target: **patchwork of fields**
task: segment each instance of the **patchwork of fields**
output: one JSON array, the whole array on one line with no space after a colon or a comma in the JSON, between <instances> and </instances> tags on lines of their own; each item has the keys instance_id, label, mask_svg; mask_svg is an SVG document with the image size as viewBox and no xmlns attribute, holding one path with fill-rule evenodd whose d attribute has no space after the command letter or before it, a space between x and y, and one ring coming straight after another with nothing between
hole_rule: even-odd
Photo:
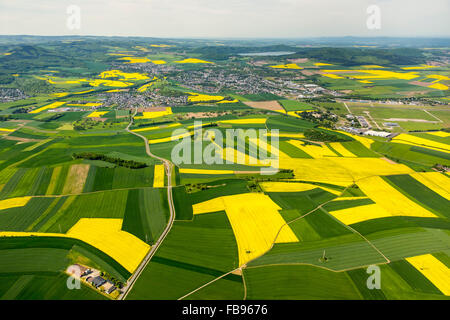
<instances>
[{"instance_id":1,"label":"patchwork of fields","mask_svg":"<svg viewBox=\"0 0 450 320\"><path fill-rule=\"evenodd\" d=\"M218 55L219 49L195 48L170 41L165 44L131 42L127 44L103 45L83 66L24 69L9 85L0 85L1 90L29 87L25 98L0 103L0 299L194 299L358 299L450 299L450 121L448 100L449 70L445 65L397 64L372 57L373 62L340 63L317 58L277 56ZM95 269L116 288L116 295L109 295L85 281L79 291L66 288L68 267L74 265ZM377 266L381 273L381 289L367 288L368 268ZM7 68L16 53L0 56ZM364 118L369 127L360 128Z\"/></svg>"}]
</instances>

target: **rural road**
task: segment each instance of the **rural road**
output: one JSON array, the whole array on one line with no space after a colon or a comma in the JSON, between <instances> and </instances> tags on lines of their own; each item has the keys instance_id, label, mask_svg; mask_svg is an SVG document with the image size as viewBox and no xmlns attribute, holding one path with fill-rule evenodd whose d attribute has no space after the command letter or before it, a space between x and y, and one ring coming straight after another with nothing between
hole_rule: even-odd
<instances>
[{"instance_id":1,"label":"rural road","mask_svg":"<svg viewBox=\"0 0 450 320\"><path fill-rule=\"evenodd\" d=\"M150 250L136 270L128 281L126 285L123 289L123 293L119 296L119 300L124 300L133 287L135 283L158 249L170 231L173 225L175 218L175 209L173 201L172 188L172 174L173 164L168 160L155 155L151 152L149 143L147 138L137 133L130 130L130 128L133 123L133 119L137 112L137 107L135 112L132 116L129 124L126 129L126 131L134 135L139 137L144 140L145 144L146 150L147 155L162 162L164 165L167 177L167 193L170 215L168 223L166 227L157 241L152 245Z\"/></svg>"}]
</instances>

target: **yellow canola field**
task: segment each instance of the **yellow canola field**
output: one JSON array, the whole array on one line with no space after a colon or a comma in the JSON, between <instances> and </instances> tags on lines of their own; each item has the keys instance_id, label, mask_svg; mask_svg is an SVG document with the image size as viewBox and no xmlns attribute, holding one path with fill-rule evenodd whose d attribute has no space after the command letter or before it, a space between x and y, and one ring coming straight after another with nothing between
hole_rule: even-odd
<instances>
[{"instance_id":1,"label":"yellow canola field","mask_svg":"<svg viewBox=\"0 0 450 320\"><path fill-rule=\"evenodd\" d=\"M104 104L102 103L87 103L83 104L68 104L67 106L84 107L96 107L101 106Z\"/></svg>"},{"instance_id":2,"label":"yellow canola field","mask_svg":"<svg viewBox=\"0 0 450 320\"><path fill-rule=\"evenodd\" d=\"M407 174L415 172L405 165L391 163L383 159L377 158L355 158L333 157L310 159L280 159L280 168L289 169L294 170L295 179L305 181L320 182L339 185L343 186L350 185L358 180L375 175L384 175Z\"/></svg>"},{"instance_id":3,"label":"yellow canola field","mask_svg":"<svg viewBox=\"0 0 450 320\"><path fill-rule=\"evenodd\" d=\"M437 216L411 200L404 195L399 191L384 180L378 176L373 176L356 182L360 189L371 199L378 205L388 212L391 216L401 216L424 217L431 217L436 218Z\"/></svg>"},{"instance_id":4,"label":"yellow canola field","mask_svg":"<svg viewBox=\"0 0 450 320\"><path fill-rule=\"evenodd\" d=\"M213 64L215 63L199 59L193 58L190 58L179 61L175 61L175 63L184 64L197 64L201 63L208 64Z\"/></svg>"},{"instance_id":5,"label":"yellow canola field","mask_svg":"<svg viewBox=\"0 0 450 320\"><path fill-rule=\"evenodd\" d=\"M220 104L233 103L237 103L240 101L236 99L232 100L223 100L215 103Z\"/></svg>"},{"instance_id":6,"label":"yellow canola field","mask_svg":"<svg viewBox=\"0 0 450 320\"><path fill-rule=\"evenodd\" d=\"M439 172L416 172L411 174L412 177L430 189L450 201L450 178Z\"/></svg>"},{"instance_id":7,"label":"yellow canola field","mask_svg":"<svg viewBox=\"0 0 450 320\"><path fill-rule=\"evenodd\" d=\"M263 140L262 140L258 138L254 139L249 139L249 142L257 146L258 154L261 152L261 149L265 151L268 156L273 156L281 158L279 159L286 158L290 158L290 156L283 152L279 149Z\"/></svg>"},{"instance_id":8,"label":"yellow canola field","mask_svg":"<svg viewBox=\"0 0 450 320\"><path fill-rule=\"evenodd\" d=\"M193 102L202 102L217 101L221 101L225 99L226 98L222 96L218 96L202 94L191 92L187 92L190 96L188 97L188 101Z\"/></svg>"},{"instance_id":9,"label":"yellow canola field","mask_svg":"<svg viewBox=\"0 0 450 320\"><path fill-rule=\"evenodd\" d=\"M329 212L331 215L343 223L349 225L364 221L380 218L390 217L394 216L387 211L382 207L377 204L370 204L361 206L348 208L340 210L332 211ZM346 200L346 198L341 198L341 200Z\"/></svg>"},{"instance_id":10,"label":"yellow canola field","mask_svg":"<svg viewBox=\"0 0 450 320\"><path fill-rule=\"evenodd\" d=\"M15 131L15 129L1 128L0 127L0 132L11 132Z\"/></svg>"},{"instance_id":11,"label":"yellow canola field","mask_svg":"<svg viewBox=\"0 0 450 320\"><path fill-rule=\"evenodd\" d=\"M434 149L435 150L443 152L450 152L450 145L434 141L419 137L407 134L401 134L392 139L392 142L396 142L406 144L417 146Z\"/></svg>"},{"instance_id":12,"label":"yellow canola field","mask_svg":"<svg viewBox=\"0 0 450 320\"><path fill-rule=\"evenodd\" d=\"M151 61L151 60L147 58L137 57L123 57L118 59L119 60L123 60L128 62L125 62L131 64L136 63L146 63Z\"/></svg>"},{"instance_id":13,"label":"yellow canola field","mask_svg":"<svg viewBox=\"0 0 450 320\"><path fill-rule=\"evenodd\" d=\"M169 128L181 126L181 124L179 123L174 123L169 125L168 125L164 127L162 126L157 126L144 128L131 130L131 131L136 132L140 132L151 131L160 129L164 129Z\"/></svg>"},{"instance_id":14,"label":"yellow canola field","mask_svg":"<svg viewBox=\"0 0 450 320\"><path fill-rule=\"evenodd\" d=\"M435 68L438 66L422 65L420 66L404 67L401 69L406 70L422 70L431 68Z\"/></svg>"},{"instance_id":15,"label":"yellow canola field","mask_svg":"<svg viewBox=\"0 0 450 320\"><path fill-rule=\"evenodd\" d=\"M97 79L89 82L89 86L90 85L94 87L98 87L101 85L109 87L127 87L133 85L133 83L129 82L120 81L110 80L105 80Z\"/></svg>"},{"instance_id":16,"label":"yellow canola field","mask_svg":"<svg viewBox=\"0 0 450 320\"><path fill-rule=\"evenodd\" d=\"M318 66L331 66L334 64L324 63L316 63L313 65Z\"/></svg>"},{"instance_id":17,"label":"yellow canola field","mask_svg":"<svg viewBox=\"0 0 450 320\"><path fill-rule=\"evenodd\" d=\"M366 80L365 80L361 80L358 82L367 84L371 84L374 82Z\"/></svg>"},{"instance_id":18,"label":"yellow canola field","mask_svg":"<svg viewBox=\"0 0 450 320\"><path fill-rule=\"evenodd\" d=\"M149 83L147 84L146 84L137 89L138 92L143 92L147 91L149 87L153 85L153 83Z\"/></svg>"},{"instance_id":19,"label":"yellow canola field","mask_svg":"<svg viewBox=\"0 0 450 320\"><path fill-rule=\"evenodd\" d=\"M333 189L322 186L307 183L293 182L263 182L259 184L265 192L300 192L307 191L319 188L336 195L340 195L341 192Z\"/></svg>"},{"instance_id":20,"label":"yellow canola field","mask_svg":"<svg viewBox=\"0 0 450 320\"><path fill-rule=\"evenodd\" d=\"M333 149L344 157L357 157L356 155L346 149L344 145L341 143L337 142L335 143L331 143L329 144Z\"/></svg>"},{"instance_id":21,"label":"yellow canola field","mask_svg":"<svg viewBox=\"0 0 450 320\"><path fill-rule=\"evenodd\" d=\"M284 65L280 65L270 66L271 68L282 69L302 69L304 68L300 67L296 64L286 64Z\"/></svg>"},{"instance_id":22,"label":"yellow canola field","mask_svg":"<svg viewBox=\"0 0 450 320\"><path fill-rule=\"evenodd\" d=\"M323 73L322 76L323 76L334 79L344 79L344 77L334 74L328 73Z\"/></svg>"},{"instance_id":23,"label":"yellow canola field","mask_svg":"<svg viewBox=\"0 0 450 320\"><path fill-rule=\"evenodd\" d=\"M218 121L218 123L227 124L265 124L267 120L267 118L247 118L245 119L240 119L226 120Z\"/></svg>"},{"instance_id":24,"label":"yellow canola field","mask_svg":"<svg viewBox=\"0 0 450 320\"><path fill-rule=\"evenodd\" d=\"M150 246L145 243L138 238L131 234L121 230L123 219L81 218L66 234L54 233L22 232L0 232L0 237L20 237L33 236L56 237L64 237L78 239L87 243L93 246L107 254L119 263L131 273L135 271L150 249Z\"/></svg>"},{"instance_id":25,"label":"yellow canola field","mask_svg":"<svg viewBox=\"0 0 450 320\"><path fill-rule=\"evenodd\" d=\"M338 155L325 145L320 146L316 145L305 145L305 143L301 141L297 140L289 140L288 143L305 152L312 157L316 159L318 158L331 157L338 157Z\"/></svg>"},{"instance_id":26,"label":"yellow canola field","mask_svg":"<svg viewBox=\"0 0 450 320\"><path fill-rule=\"evenodd\" d=\"M59 107L65 104L67 102L54 102L50 104L34 110L30 112L32 114L39 113L45 110L50 109L54 109Z\"/></svg>"},{"instance_id":27,"label":"yellow canola field","mask_svg":"<svg viewBox=\"0 0 450 320\"><path fill-rule=\"evenodd\" d=\"M227 175L234 174L234 171L230 170L218 170L198 169L194 169L184 168L180 168L179 171L180 173L185 174L202 174L221 175Z\"/></svg>"},{"instance_id":28,"label":"yellow canola field","mask_svg":"<svg viewBox=\"0 0 450 320\"><path fill-rule=\"evenodd\" d=\"M10 209L11 208L22 207L26 205L29 201L32 198L30 197L21 197L17 198L13 198L4 200L0 200L0 210Z\"/></svg>"},{"instance_id":29,"label":"yellow canola field","mask_svg":"<svg viewBox=\"0 0 450 320\"><path fill-rule=\"evenodd\" d=\"M175 45L159 44L153 44L149 46L153 47L162 48L175 47Z\"/></svg>"},{"instance_id":30,"label":"yellow canola field","mask_svg":"<svg viewBox=\"0 0 450 320\"><path fill-rule=\"evenodd\" d=\"M422 255L408 258L405 259L420 272L435 286L446 296L450 296L450 269L443 263L432 255L429 254Z\"/></svg>"},{"instance_id":31,"label":"yellow canola field","mask_svg":"<svg viewBox=\"0 0 450 320\"><path fill-rule=\"evenodd\" d=\"M450 137L450 133L442 131L439 131L435 132L427 132L427 134L435 135L436 136L446 138L446 137Z\"/></svg>"},{"instance_id":32,"label":"yellow canola field","mask_svg":"<svg viewBox=\"0 0 450 320\"><path fill-rule=\"evenodd\" d=\"M133 81L146 80L150 78L147 75L139 73L129 73L123 72L119 70L108 70L110 71L105 71L100 74L99 77L103 79L110 78L120 78L124 80L135 80Z\"/></svg>"},{"instance_id":33,"label":"yellow canola field","mask_svg":"<svg viewBox=\"0 0 450 320\"><path fill-rule=\"evenodd\" d=\"M155 165L154 172L154 180L153 187L156 188L163 188L165 184L165 169L164 165Z\"/></svg>"},{"instance_id":34,"label":"yellow canola field","mask_svg":"<svg viewBox=\"0 0 450 320\"><path fill-rule=\"evenodd\" d=\"M433 84L427 87L434 89L441 90L448 90L449 88L449 87L440 83L437 83Z\"/></svg>"},{"instance_id":35,"label":"yellow canola field","mask_svg":"<svg viewBox=\"0 0 450 320\"><path fill-rule=\"evenodd\" d=\"M194 214L200 214L225 210L232 227L238 245L239 263L240 266L245 265L247 262L260 256L269 250L273 243L283 243L298 242L299 240L278 212L281 208L266 195L258 193L249 193L236 195L220 197L197 204L193 205L193 210Z\"/></svg>"},{"instance_id":36,"label":"yellow canola field","mask_svg":"<svg viewBox=\"0 0 450 320\"><path fill-rule=\"evenodd\" d=\"M303 118L296 113L300 112L304 112L302 111L289 111L288 110L287 115L299 118Z\"/></svg>"},{"instance_id":37,"label":"yellow canola field","mask_svg":"<svg viewBox=\"0 0 450 320\"><path fill-rule=\"evenodd\" d=\"M173 137L171 136L157 139L149 140L149 144L155 144L169 142L174 141L187 137L191 136L195 133L193 132L186 132L188 133L180 134L178 135Z\"/></svg>"},{"instance_id":38,"label":"yellow canola field","mask_svg":"<svg viewBox=\"0 0 450 320\"><path fill-rule=\"evenodd\" d=\"M93 112L86 117L90 118L99 118L105 114L109 112L107 111L95 111Z\"/></svg>"},{"instance_id":39,"label":"yellow canola field","mask_svg":"<svg viewBox=\"0 0 450 320\"><path fill-rule=\"evenodd\" d=\"M277 136L278 137L294 138L305 138L304 134L302 133L283 133L273 134L269 132L269 133L266 134L267 137Z\"/></svg>"},{"instance_id":40,"label":"yellow canola field","mask_svg":"<svg viewBox=\"0 0 450 320\"><path fill-rule=\"evenodd\" d=\"M63 97L68 95L70 93L64 92L57 92L59 93L54 93L51 95L58 97Z\"/></svg>"},{"instance_id":41,"label":"yellow canola field","mask_svg":"<svg viewBox=\"0 0 450 320\"><path fill-rule=\"evenodd\" d=\"M161 117L172 114L172 110L169 106L165 111L143 112L143 116L138 116L134 118L136 119L151 119Z\"/></svg>"},{"instance_id":42,"label":"yellow canola field","mask_svg":"<svg viewBox=\"0 0 450 320\"><path fill-rule=\"evenodd\" d=\"M155 64L159 65L164 64L166 64L166 61L162 60L151 60L152 63Z\"/></svg>"},{"instance_id":43,"label":"yellow canola field","mask_svg":"<svg viewBox=\"0 0 450 320\"><path fill-rule=\"evenodd\" d=\"M450 78L446 76L435 74L433 75L428 75L427 78L436 79L436 81L442 81L442 80L446 81L450 81Z\"/></svg>"},{"instance_id":44,"label":"yellow canola field","mask_svg":"<svg viewBox=\"0 0 450 320\"><path fill-rule=\"evenodd\" d=\"M343 73L347 72L352 73L352 77L358 79L396 79L411 80L420 76L415 72L396 72L384 70L368 70L362 69L364 70L323 70L324 72L329 73L337 73L335 72ZM369 74L368 76L360 75L355 75L353 74L355 71L359 73Z\"/></svg>"},{"instance_id":45,"label":"yellow canola field","mask_svg":"<svg viewBox=\"0 0 450 320\"><path fill-rule=\"evenodd\" d=\"M82 218L67 232L67 236L79 239L94 246L109 255L125 267L129 272L133 273L139 265L151 247L130 233L121 231L123 219L94 219Z\"/></svg>"}]
</instances>

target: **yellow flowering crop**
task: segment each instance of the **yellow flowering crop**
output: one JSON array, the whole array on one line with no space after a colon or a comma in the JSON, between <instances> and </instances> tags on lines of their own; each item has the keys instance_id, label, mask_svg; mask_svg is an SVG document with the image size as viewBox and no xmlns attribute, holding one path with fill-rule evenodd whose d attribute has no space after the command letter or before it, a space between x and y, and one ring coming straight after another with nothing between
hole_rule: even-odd
<instances>
[{"instance_id":1,"label":"yellow flowering crop","mask_svg":"<svg viewBox=\"0 0 450 320\"><path fill-rule=\"evenodd\" d=\"M67 102L54 102L50 104L34 110L30 112L32 114L39 113L43 111L48 109L52 109L57 108L65 104Z\"/></svg>"},{"instance_id":2,"label":"yellow flowering crop","mask_svg":"<svg viewBox=\"0 0 450 320\"><path fill-rule=\"evenodd\" d=\"M191 96L188 97L188 101L193 102L202 102L217 101L221 101L225 99L226 98L222 96L218 96L202 94L190 92L187 93Z\"/></svg>"},{"instance_id":3,"label":"yellow flowering crop","mask_svg":"<svg viewBox=\"0 0 450 320\"><path fill-rule=\"evenodd\" d=\"M101 106L104 104L102 103L87 103L83 104L68 104L67 106L84 107L96 107Z\"/></svg>"},{"instance_id":4,"label":"yellow flowering crop","mask_svg":"<svg viewBox=\"0 0 450 320\"><path fill-rule=\"evenodd\" d=\"M95 247L108 255L119 263L131 273L135 271L151 247L132 234L121 230L123 219L89 218L82 218L65 234L55 233L21 232L0 232L0 237L29 237L33 236L56 237L64 237L78 239Z\"/></svg>"},{"instance_id":5,"label":"yellow flowering crop","mask_svg":"<svg viewBox=\"0 0 450 320\"><path fill-rule=\"evenodd\" d=\"M143 128L131 130L134 132L140 132L151 131L160 129L164 129L169 128L181 126L181 124L179 123L174 123L163 127L162 126L158 126Z\"/></svg>"},{"instance_id":6,"label":"yellow flowering crop","mask_svg":"<svg viewBox=\"0 0 450 320\"><path fill-rule=\"evenodd\" d=\"M178 140L186 137L191 136L195 133L192 131L193 132L189 132L172 137L172 136L150 140L149 139L149 144L155 144L169 142Z\"/></svg>"},{"instance_id":7,"label":"yellow flowering crop","mask_svg":"<svg viewBox=\"0 0 450 320\"><path fill-rule=\"evenodd\" d=\"M266 195L257 193L248 193L221 197L193 205L194 214L200 214L225 210L232 227L238 245L239 263L240 266L244 265L249 261L260 256L270 249L273 243L281 243L298 242L299 240L278 212L281 208Z\"/></svg>"},{"instance_id":8,"label":"yellow flowering crop","mask_svg":"<svg viewBox=\"0 0 450 320\"><path fill-rule=\"evenodd\" d=\"M199 59L193 58L190 58L179 61L175 61L175 63L184 64L197 64L201 63L208 64L213 64L215 63Z\"/></svg>"},{"instance_id":9,"label":"yellow flowering crop","mask_svg":"<svg viewBox=\"0 0 450 320\"><path fill-rule=\"evenodd\" d=\"M132 273L134 272L151 247L130 233L121 231L123 219L112 219L82 218L66 233L68 237L79 239L93 246L106 253Z\"/></svg>"},{"instance_id":10,"label":"yellow flowering crop","mask_svg":"<svg viewBox=\"0 0 450 320\"><path fill-rule=\"evenodd\" d=\"M409 175L413 176L412 177L430 189L450 201L450 178L441 173L437 172L416 172Z\"/></svg>"},{"instance_id":11,"label":"yellow flowering crop","mask_svg":"<svg viewBox=\"0 0 450 320\"><path fill-rule=\"evenodd\" d=\"M393 216L401 216L424 217L432 217L436 218L437 216L427 210L418 204L408 198L395 188L393 187L379 176L374 176L358 181L357 184L364 193L377 204Z\"/></svg>"},{"instance_id":12,"label":"yellow flowering crop","mask_svg":"<svg viewBox=\"0 0 450 320\"><path fill-rule=\"evenodd\" d=\"M0 127L0 132L13 132L14 130L15 129L1 128Z\"/></svg>"},{"instance_id":13,"label":"yellow flowering crop","mask_svg":"<svg viewBox=\"0 0 450 320\"><path fill-rule=\"evenodd\" d=\"M271 68L282 69L302 69L304 68L300 67L296 64L283 64L285 65L280 65L270 66Z\"/></svg>"},{"instance_id":14,"label":"yellow flowering crop","mask_svg":"<svg viewBox=\"0 0 450 320\"><path fill-rule=\"evenodd\" d=\"M153 187L156 188L163 188L165 184L165 169L164 165L155 165L154 172L154 180Z\"/></svg>"},{"instance_id":15,"label":"yellow flowering crop","mask_svg":"<svg viewBox=\"0 0 450 320\"><path fill-rule=\"evenodd\" d=\"M344 79L344 77L334 74L328 73L323 73L322 76L323 76L334 79Z\"/></svg>"},{"instance_id":16,"label":"yellow flowering crop","mask_svg":"<svg viewBox=\"0 0 450 320\"><path fill-rule=\"evenodd\" d=\"M325 145L320 146L316 145L305 145L305 143L301 141L297 140L289 140L288 143L303 151L314 158L333 157L337 157L338 155Z\"/></svg>"},{"instance_id":17,"label":"yellow flowering crop","mask_svg":"<svg viewBox=\"0 0 450 320\"><path fill-rule=\"evenodd\" d=\"M296 180L320 182L341 185L349 185L358 180L375 175L384 175L407 174L415 172L405 165L391 163L383 159L377 158L355 158L333 157L325 157L327 158L307 159L280 159L280 168L293 169Z\"/></svg>"},{"instance_id":18,"label":"yellow flowering crop","mask_svg":"<svg viewBox=\"0 0 450 320\"><path fill-rule=\"evenodd\" d=\"M420 65L420 66L404 67L401 69L406 70L421 70L425 69L436 68L436 66L424 65Z\"/></svg>"},{"instance_id":19,"label":"yellow flowering crop","mask_svg":"<svg viewBox=\"0 0 450 320\"><path fill-rule=\"evenodd\" d=\"M127 61L127 63L131 64L136 63L146 63L151 61L151 60L147 58L137 57L123 57L118 59L118 60L122 60Z\"/></svg>"},{"instance_id":20,"label":"yellow flowering crop","mask_svg":"<svg viewBox=\"0 0 450 320\"><path fill-rule=\"evenodd\" d=\"M430 254L423 255L407 258L405 259L420 272L442 292L445 296L450 296L450 269L443 263L432 255Z\"/></svg>"},{"instance_id":21,"label":"yellow flowering crop","mask_svg":"<svg viewBox=\"0 0 450 320\"><path fill-rule=\"evenodd\" d=\"M230 170L218 170L198 169L194 169L184 168L180 168L179 171L180 173L185 174L204 174L219 175L223 175L234 174L234 171Z\"/></svg>"},{"instance_id":22,"label":"yellow flowering crop","mask_svg":"<svg viewBox=\"0 0 450 320\"><path fill-rule=\"evenodd\" d=\"M145 85L144 85L137 89L138 92L143 92L147 91L149 87L153 85L153 83L149 83Z\"/></svg>"},{"instance_id":23,"label":"yellow flowering crop","mask_svg":"<svg viewBox=\"0 0 450 320\"><path fill-rule=\"evenodd\" d=\"M133 81L146 80L150 78L147 75L139 73L129 73L123 72L119 70L112 70L108 71L104 71L98 76L103 79L112 78L120 78L120 79L128 81L129 80Z\"/></svg>"},{"instance_id":24,"label":"yellow flowering crop","mask_svg":"<svg viewBox=\"0 0 450 320\"><path fill-rule=\"evenodd\" d=\"M103 116L105 114L109 112L107 111L95 111L93 112L86 117L91 118L99 118Z\"/></svg>"},{"instance_id":25,"label":"yellow flowering crop","mask_svg":"<svg viewBox=\"0 0 450 320\"><path fill-rule=\"evenodd\" d=\"M344 157L357 157L356 155L346 149L344 145L342 143L336 142L338 143L330 143L331 148L332 148L335 150Z\"/></svg>"},{"instance_id":26,"label":"yellow flowering crop","mask_svg":"<svg viewBox=\"0 0 450 320\"><path fill-rule=\"evenodd\" d=\"M334 64L324 63L316 63L313 65L318 66L320 67L321 66L331 66Z\"/></svg>"},{"instance_id":27,"label":"yellow flowering crop","mask_svg":"<svg viewBox=\"0 0 450 320\"><path fill-rule=\"evenodd\" d=\"M427 78L436 79L436 81L441 81L443 80L450 81L450 78L446 76L435 74L431 75L428 75Z\"/></svg>"},{"instance_id":28,"label":"yellow flowering crop","mask_svg":"<svg viewBox=\"0 0 450 320\"><path fill-rule=\"evenodd\" d=\"M18 207L22 207L26 205L29 201L32 198L30 197L21 197L17 198L13 198L4 200L0 200L0 210L3 210Z\"/></svg>"},{"instance_id":29,"label":"yellow flowering crop","mask_svg":"<svg viewBox=\"0 0 450 320\"><path fill-rule=\"evenodd\" d=\"M89 86L90 85L94 87L97 87L101 85L111 87L127 87L132 85L133 83L121 81L109 80L96 79L89 82Z\"/></svg>"},{"instance_id":30,"label":"yellow flowering crop","mask_svg":"<svg viewBox=\"0 0 450 320\"><path fill-rule=\"evenodd\" d=\"M172 110L169 106L165 111L159 111L147 112L143 112L143 116L138 116L134 118L136 119L151 119L161 117L172 114Z\"/></svg>"},{"instance_id":31,"label":"yellow flowering crop","mask_svg":"<svg viewBox=\"0 0 450 320\"><path fill-rule=\"evenodd\" d=\"M397 136L391 141L395 142L417 146L434 149L443 152L450 152L450 145L419 137L407 134L401 134Z\"/></svg>"},{"instance_id":32,"label":"yellow flowering crop","mask_svg":"<svg viewBox=\"0 0 450 320\"><path fill-rule=\"evenodd\" d=\"M218 121L218 123L229 124L265 124L267 120L267 118L246 118L242 119L224 120Z\"/></svg>"},{"instance_id":33,"label":"yellow flowering crop","mask_svg":"<svg viewBox=\"0 0 450 320\"><path fill-rule=\"evenodd\" d=\"M434 132L427 132L427 134L435 135L436 136L446 138L446 137L450 137L450 133L442 131L438 131Z\"/></svg>"},{"instance_id":34,"label":"yellow flowering crop","mask_svg":"<svg viewBox=\"0 0 450 320\"><path fill-rule=\"evenodd\" d=\"M368 220L387 217L392 217L392 215L382 207L377 204L370 204L368 205L360 206L343 209L342 210L330 211L329 213L344 224L348 225ZM346 200L346 198L341 198L341 200Z\"/></svg>"},{"instance_id":35,"label":"yellow flowering crop","mask_svg":"<svg viewBox=\"0 0 450 320\"><path fill-rule=\"evenodd\" d=\"M429 86L428 87L433 89L442 90L448 90L449 88L449 87L440 83L435 83Z\"/></svg>"}]
</instances>

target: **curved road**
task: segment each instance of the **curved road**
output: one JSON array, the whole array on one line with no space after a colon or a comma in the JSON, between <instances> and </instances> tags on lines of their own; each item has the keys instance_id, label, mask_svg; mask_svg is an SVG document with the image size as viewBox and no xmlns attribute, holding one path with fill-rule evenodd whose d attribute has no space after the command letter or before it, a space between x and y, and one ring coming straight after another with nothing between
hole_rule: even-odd
<instances>
[{"instance_id":1,"label":"curved road","mask_svg":"<svg viewBox=\"0 0 450 320\"><path fill-rule=\"evenodd\" d=\"M158 240L152 245L150 250L136 270L128 281L126 286L123 288L123 292L119 298L120 300L124 300L133 287L135 283L158 249L164 240L171 229L173 225L175 218L175 210L173 201L172 190L172 180L171 176L172 174L173 164L168 160L155 155L151 152L149 143L146 137L134 132L129 129L133 123L133 119L137 112L137 107L135 112L132 116L129 124L126 129L126 131L134 135L139 137L144 140L145 144L146 150L147 155L162 162L164 165L167 177L167 194L170 214L169 221L165 229L162 233Z\"/></svg>"}]
</instances>

